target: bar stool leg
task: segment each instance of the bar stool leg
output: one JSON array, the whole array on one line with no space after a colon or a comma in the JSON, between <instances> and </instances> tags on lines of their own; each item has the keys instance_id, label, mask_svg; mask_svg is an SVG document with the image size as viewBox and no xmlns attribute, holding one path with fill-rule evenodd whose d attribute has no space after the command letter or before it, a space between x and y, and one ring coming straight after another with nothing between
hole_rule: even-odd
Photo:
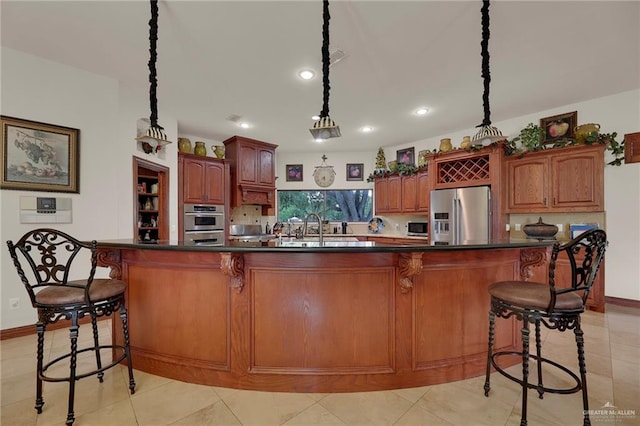
<instances>
[{"instance_id":1,"label":"bar stool leg","mask_svg":"<svg viewBox=\"0 0 640 426\"><path fill-rule=\"evenodd\" d=\"M540 399L543 399L544 390L543 386L542 375L542 368L541 343L540 320L536 320L535 325L536 348L537 362L537 369L538 381L537 390Z\"/></svg>"},{"instance_id":2,"label":"bar stool leg","mask_svg":"<svg viewBox=\"0 0 640 426\"><path fill-rule=\"evenodd\" d=\"M72 323L70 330L71 351L70 360L69 390L68 409L68 413L66 423L66 425L72 425L74 421L74 405L75 387L76 377L77 355L77 348L78 328L79 330L77 313L74 312L71 319Z\"/></svg>"},{"instance_id":3,"label":"bar stool leg","mask_svg":"<svg viewBox=\"0 0 640 426\"><path fill-rule=\"evenodd\" d=\"M579 367L581 378L581 383L583 403L583 413L584 417L583 422L583 426L590 426L591 424L589 416L589 408L586 375L586 366L584 352L584 343L583 332L580 325L580 318L578 318L574 332L577 345L578 359Z\"/></svg>"},{"instance_id":4,"label":"bar stool leg","mask_svg":"<svg viewBox=\"0 0 640 426\"><path fill-rule=\"evenodd\" d=\"M489 336L487 356L486 372L486 376L484 386L484 394L487 398L490 390L490 384L491 362L494 343L495 321L496 316L492 308L489 312Z\"/></svg>"},{"instance_id":5,"label":"bar stool leg","mask_svg":"<svg viewBox=\"0 0 640 426\"><path fill-rule=\"evenodd\" d=\"M102 367L99 345L100 347L99 339L97 322L97 318L95 314L91 312L91 319L93 335L95 351L97 368L99 371ZM100 371L97 375L99 382L103 382L104 371Z\"/></svg>"},{"instance_id":6,"label":"bar stool leg","mask_svg":"<svg viewBox=\"0 0 640 426\"><path fill-rule=\"evenodd\" d=\"M128 329L127 312L125 305L123 300L120 306L120 316L122 324L123 330L124 343L128 369L129 377L129 387L131 394L135 394L135 381L133 375L130 347L130 342Z\"/></svg>"},{"instance_id":7,"label":"bar stool leg","mask_svg":"<svg viewBox=\"0 0 640 426\"><path fill-rule=\"evenodd\" d=\"M43 387L43 381L41 377L43 366L44 338L44 334L46 326L44 322L38 322L36 326L37 332L37 361L36 384L36 395L35 408L38 414L42 413L42 409L44 402L42 395Z\"/></svg>"},{"instance_id":8,"label":"bar stool leg","mask_svg":"<svg viewBox=\"0 0 640 426\"><path fill-rule=\"evenodd\" d=\"M529 316L523 313L522 338L523 349L522 354L522 371L523 375L522 380L522 409L521 426L527 426L527 401L528 387L529 365L529 337L530 333L529 326Z\"/></svg>"}]
</instances>

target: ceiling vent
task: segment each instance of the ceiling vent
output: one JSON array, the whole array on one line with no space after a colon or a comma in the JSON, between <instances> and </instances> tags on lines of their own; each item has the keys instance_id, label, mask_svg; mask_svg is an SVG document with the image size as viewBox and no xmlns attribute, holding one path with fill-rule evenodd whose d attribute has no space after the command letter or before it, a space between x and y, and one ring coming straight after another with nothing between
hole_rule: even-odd
<instances>
[{"instance_id":1,"label":"ceiling vent","mask_svg":"<svg viewBox=\"0 0 640 426\"><path fill-rule=\"evenodd\" d=\"M235 114L231 114L225 119L234 123L237 123L242 117L239 115Z\"/></svg>"}]
</instances>

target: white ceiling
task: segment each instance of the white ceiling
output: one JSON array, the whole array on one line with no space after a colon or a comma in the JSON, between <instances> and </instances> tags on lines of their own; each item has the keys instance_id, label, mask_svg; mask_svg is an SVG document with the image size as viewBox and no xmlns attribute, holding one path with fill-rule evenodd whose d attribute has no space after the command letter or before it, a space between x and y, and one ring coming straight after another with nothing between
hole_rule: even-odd
<instances>
[{"instance_id":1,"label":"white ceiling","mask_svg":"<svg viewBox=\"0 0 640 426\"><path fill-rule=\"evenodd\" d=\"M220 141L237 134L277 144L280 151L357 151L412 142L468 127L470 134L483 118L480 42L480 1L331 1L330 50L342 49L348 57L331 67L330 115L341 127L343 137L319 144L313 141L308 130L322 106L321 49L322 1L163 1L159 4L158 75L159 124L164 112L178 119L178 134L195 135ZM489 50L491 57L491 122L499 121L563 105L640 88L640 1L502 1L492 2ZM1 45L117 79L133 91L148 94L149 5L148 1L0 1L1 9ZM309 66L319 73L313 81L299 81L296 71ZM234 114L254 125L245 131L226 118ZM416 107L425 105L433 111L422 119L411 114ZM365 135L357 130L367 124L377 130ZM139 117L149 117L148 108Z\"/></svg>"}]
</instances>

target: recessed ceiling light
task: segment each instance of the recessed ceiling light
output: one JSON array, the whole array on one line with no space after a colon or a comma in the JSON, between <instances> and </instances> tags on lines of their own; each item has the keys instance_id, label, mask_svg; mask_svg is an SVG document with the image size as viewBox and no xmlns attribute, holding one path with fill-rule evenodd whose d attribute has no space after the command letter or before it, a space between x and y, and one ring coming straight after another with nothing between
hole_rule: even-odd
<instances>
[{"instance_id":1,"label":"recessed ceiling light","mask_svg":"<svg viewBox=\"0 0 640 426\"><path fill-rule=\"evenodd\" d=\"M372 132L374 129L373 127L369 126L364 126L360 128L361 132L366 133Z\"/></svg>"},{"instance_id":2,"label":"recessed ceiling light","mask_svg":"<svg viewBox=\"0 0 640 426\"><path fill-rule=\"evenodd\" d=\"M420 116L422 115L427 115L425 114L429 113L429 109L425 107L421 107L415 110L415 114Z\"/></svg>"},{"instance_id":3,"label":"recessed ceiling light","mask_svg":"<svg viewBox=\"0 0 640 426\"><path fill-rule=\"evenodd\" d=\"M312 120L316 121L320 119L320 116L319 115L315 115L311 117L312 119Z\"/></svg>"},{"instance_id":4,"label":"recessed ceiling light","mask_svg":"<svg viewBox=\"0 0 640 426\"><path fill-rule=\"evenodd\" d=\"M298 74L299 77L304 80L309 80L314 78L315 77L315 73L314 71L309 69L304 69L306 70L301 70Z\"/></svg>"},{"instance_id":5,"label":"recessed ceiling light","mask_svg":"<svg viewBox=\"0 0 640 426\"><path fill-rule=\"evenodd\" d=\"M238 122L239 127L244 128L242 129L247 129L251 127L252 126L248 123L244 122L240 122L239 124Z\"/></svg>"}]
</instances>

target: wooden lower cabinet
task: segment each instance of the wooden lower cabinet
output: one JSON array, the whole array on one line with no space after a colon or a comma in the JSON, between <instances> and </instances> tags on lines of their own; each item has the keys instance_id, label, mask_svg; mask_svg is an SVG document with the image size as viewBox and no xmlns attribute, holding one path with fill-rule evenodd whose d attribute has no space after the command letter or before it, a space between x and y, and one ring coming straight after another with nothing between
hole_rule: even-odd
<instances>
[{"instance_id":1,"label":"wooden lower cabinet","mask_svg":"<svg viewBox=\"0 0 640 426\"><path fill-rule=\"evenodd\" d=\"M488 331L489 285L496 280L512 280L522 276L522 257L527 248L413 251L338 252L246 251L225 252L168 248L111 248L99 245L99 265L112 267L110 276L128 281L127 296L132 356L137 370L188 382L243 389L297 392L354 392L422 386L480 376L485 372ZM512 318L500 321L496 337L496 349L515 350L520 347L518 327ZM115 342L122 343L121 331L114 320L113 334Z\"/></svg>"}]
</instances>

